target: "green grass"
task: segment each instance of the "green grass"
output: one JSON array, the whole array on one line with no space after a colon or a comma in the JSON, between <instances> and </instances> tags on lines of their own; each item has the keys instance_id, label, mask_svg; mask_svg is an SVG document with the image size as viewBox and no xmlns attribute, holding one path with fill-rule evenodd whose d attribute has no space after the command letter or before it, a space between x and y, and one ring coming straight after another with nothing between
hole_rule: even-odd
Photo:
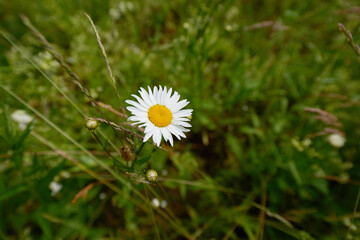
<instances>
[{"instance_id":1,"label":"green grass","mask_svg":"<svg viewBox=\"0 0 360 240\"><path fill-rule=\"evenodd\" d=\"M64 1L42 0L34 2L14 1L0 1L0 102L0 239L357 239L360 235L358 213L360 174L359 157L360 75L359 58L347 41L347 36L339 30L338 22L350 30L355 44L360 44L360 19L356 1L182 1ZM126 125L126 119L103 107L94 108L90 102L101 102L122 113L126 100L140 88L148 86L164 85L178 91L182 98L190 101L189 108L194 109L191 132L172 147L163 144L161 150L148 142L144 146L134 133L144 134ZM37 120L22 131L11 118L11 113L18 109L24 109ZM345 134L346 142L342 148L333 147L321 132L329 129ZM86 117L108 119L93 133L84 127ZM160 176L158 183L148 184L141 171L149 168L157 170ZM307 108L322 109L338 119L329 123L317 119L318 113L306 111ZM132 162L124 161L124 146L128 146L136 160ZM55 181L63 185L58 194L52 194L48 184ZM152 199L167 200L167 208L152 207ZM39 33L23 22L20 14L27 16ZM110 121L128 130L109 126L106 121ZM39 39L41 33L51 45ZM94 27L84 13L92 17ZM99 36L94 34L95 25Z\"/></svg>"}]
</instances>

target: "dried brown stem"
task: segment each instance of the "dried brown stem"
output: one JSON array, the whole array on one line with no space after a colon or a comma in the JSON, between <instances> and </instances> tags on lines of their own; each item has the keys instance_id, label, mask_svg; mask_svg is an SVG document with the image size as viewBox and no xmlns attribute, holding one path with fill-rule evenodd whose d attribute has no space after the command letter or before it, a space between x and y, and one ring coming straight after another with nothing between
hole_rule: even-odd
<instances>
[{"instance_id":1,"label":"dried brown stem","mask_svg":"<svg viewBox=\"0 0 360 240\"><path fill-rule=\"evenodd\" d=\"M309 138L313 138L319 136L321 136L333 133L343 135L344 137L345 133L337 129L333 128L325 128L325 129L319 132L317 132L308 136Z\"/></svg>"},{"instance_id":2,"label":"dried brown stem","mask_svg":"<svg viewBox=\"0 0 360 240\"><path fill-rule=\"evenodd\" d=\"M116 93L119 100L119 101L121 100L120 95L117 89L116 85L116 81L113 75L112 70L110 66L106 52L104 47L101 41L101 38L94 23L91 18L87 13L84 13L86 17L87 17L90 22L95 33L97 42L101 50L103 57L104 60L108 70L110 77L112 81L112 83Z\"/></svg>"},{"instance_id":3,"label":"dried brown stem","mask_svg":"<svg viewBox=\"0 0 360 240\"><path fill-rule=\"evenodd\" d=\"M360 61L360 49L359 45L354 42L351 32L341 23L338 23L338 26L341 32L342 31L348 38L347 40L350 45L358 56Z\"/></svg>"},{"instance_id":4,"label":"dried brown stem","mask_svg":"<svg viewBox=\"0 0 360 240\"><path fill-rule=\"evenodd\" d=\"M105 119L99 118L88 118L86 119L98 121L109 125L115 129L116 130L118 130L127 133L140 139L143 140L143 136L135 132L129 130L123 127ZM166 151L165 149L159 146L158 148L159 148ZM154 143L151 143L155 146L158 146Z\"/></svg>"},{"instance_id":5,"label":"dried brown stem","mask_svg":"<svg viewBox=\"0 0 360 240\"><path fill-rule=\"evenodd\" d=\"M332 114L320 109L314 108L304 108L304 111L315 113L319 114L316 117L315 115L315 119L317 119L327 124L332 125L338 127L342 127L342 124L339 122L337 117Z\"/></svg>"},{"instance_id":6,"label":"dried brown stem","mask_svg":"<svg viewBox=\"0 0 360 240\"><path fill-rule=\"evenodd\" d=\"M100 107L104 108L117 115L120 117L124 118L128 118L128 115L120 112L115 109L110 105L106 104L102 102L97 102L97 103Z\"/></svg>"}]
</instances>

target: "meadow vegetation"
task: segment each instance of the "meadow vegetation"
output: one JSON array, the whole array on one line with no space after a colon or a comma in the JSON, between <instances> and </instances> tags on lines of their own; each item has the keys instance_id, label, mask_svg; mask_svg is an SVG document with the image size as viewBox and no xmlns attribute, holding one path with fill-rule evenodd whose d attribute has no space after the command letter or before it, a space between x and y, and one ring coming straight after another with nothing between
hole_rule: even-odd
<instances>
[{"instance_id":1,"label":"meadow vegetation","mask_svg":"<svg viewBox=\"0 0 360 240\"><path fill-rule=\"evenodd\" d=\"M360 195L360 142L360 51L356 52L356 44L360 43L360 6L356 0L304 1L245 1L197 1L181 0L165 1L95 0L91 1L67 0L3 1L0 7L0 239L328 239L360 239L360 223L357 208ZM174 147L164 143L158 149L150 140L143 145L140 136L145 135L142 131L129 125L125 101L141 87L160 85L179 91L181 98L190 100L189 108L194 109L191 130L185 139L175 141ZM148 182L142 172L152 168L160 174L157 183ZM84 127L88 118L99 119L99 127L92 131ZM352 39L339 29L338 22L352 33ZM99 36L94 32L95 25Z\"/></svg>"}]
</instances>

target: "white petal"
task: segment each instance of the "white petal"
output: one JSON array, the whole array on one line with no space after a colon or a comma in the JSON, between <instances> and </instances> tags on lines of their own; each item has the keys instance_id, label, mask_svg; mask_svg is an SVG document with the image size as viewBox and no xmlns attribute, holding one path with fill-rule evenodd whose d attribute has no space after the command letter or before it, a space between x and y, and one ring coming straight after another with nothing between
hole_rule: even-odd
<instances>
[{"instance_id":1,"label":"white petal","mask_svg":"<svg viewBox=\"0 0 360 240\"><path fill-rule=\"evenodd\" d=\"M169 109L173 107L178 101L180 97L180 95L175 91L173 95L170 99L168 103L166 105Z\"/></svg>"},{"instance_id":2,"label":"white petal","mask_svg":"<svg viewBox=\"0 0 360 240\"><path fill-rule=\"evenodd\" d=\"M159 86L159 90L158 94L157 99L158 104L161 104L161 98L163 90L162 91L162 86Z\"/></svg>"},{"instance_id":3,"label":"white petal","mask_svg":"<svg viewBox=\"0 0 360 240\"><path fill-rule=\"evenodd\" d=\"M154 134L150 133L146 133L144 137L143 142L145 142Z\"/></svg>"},{"instance_id":4,"label":"white petal","mask_svg":"<svg viewBox=\"0 0 360 240\"><path fill-rule=\"evenodd\" d=\"M161 98L161 105L164 105L165 104L165 100L167 95L167 88L165 85Z\"/></svg>"},{"instance_id":5,"label":"white petal","mask_svg":"<svg viewBox=\"0 0 360 240\"><path fill-rule=\"evenodd\" d=\"M173 117L173 120L179 121L183 121L187 122L191 121L189 118L185 117Z\"/></svg>"},{"instance_id":6,"label":"white petal","mask_svg":"<svg viewBox=\"0 0 360 240\"><path fill-rule=\"evenodd\" d=\"M151 125L153 125L150 121L146 120L148 121L144 122L145 123L138 127L145 127L145 128Z\"/></svg>"},{"instance_id":7,"label":"white petal","mask_svg":"<svg viewBox=\"0 0 360 240\"><path fill-rule=\"evenodd\" d=\"M153 105L156 105L157 103L156 99L153 94L151 89L148 85L149 95L149 97L152 102Z\"/></svg>"},{"instance_id":8,"label":"white petal","mask_svg":"<svg viewBox=\"0 0 360 240\"><path fill-rule=\"evenodd\" d=\"M181 121L172 120L171 124L172 123L174 125L176 125L186 127L191 127L191 125L189 123Z\"/></svg>"},{"instance_id":9,"label":"white petal","mask_svg":"<svg viewBox=\"0 0 360 240\"><path fill-rule=\"evenodd\" d=\"M155 128L155 126L153 124L149 125L151 124L147 125L147 126L144 131L144 133L146 133L153 132Z\"/></svg>"},{"instance_id":10,"label":"white petal","mask_svg":"<svg viewBox=\"0 0 360 240\"><path fill-rule=\"evenodd\" d=\"M140 88L139 92L143 100L150 106L154 105L153 104L150 99L148 94L145 89L141 88Z\"/></svg>"},{"instance_id":11,"label":"white petal","mask_svg":"<svg viewBox=\"0 0 360 240\"><path fill-rule=\"evenodd\" d=\"M181 110L175 113L173 113L173 118L184 117L192 116L191 115L191 114L193 110L191 109L184 109L186 110Z\"/></svg>"},{"instance_id":12,"label":"white petal","mask_svg":"<svg viewBox=\"0 0 360 240\"><path fill-rule=\"evenodd\" d=\"M186 138L186 136L181 130L178 126L174 125L170 125L172 126L174 131L180 136L184 138Z\"/></svg>"},{"instance_id":13,"label":"white petal","mask_svg":"<svg viewBox=\"0 0 360 240\"><path fill-rule=\"evenodd\" d=\"M185 99L184 99L172 106L171 107L171 111L175 113L176 112L183 108L190 103Z\"/></svg>"},{"instance_id":14,"label":"white petal","mask_svg":"<svg viewBox=\"0 0 360 240\"><path fill-rule=\"evenodd\" d=\"M130 95L132 96L137 99L137 100L140 104L141 105L144 107L149 108L152 106L148 104L142 99L138 96L134 94Z\"/></svg>"},{"instance_id":15,"label":"white petal","mask_svg":"<svg viewBox=\"0 0 360 240\"><path fill-rule=\"evenodd\" d=\"M167 127L171 134L172 133L174 135L180 140L181 138L178 133L177 129L172 125L171 124L167 126Z\"/></svg>"},{"instance_id":16,"label":"white petal","mask_svg":"<svg viewBox=\"0 0 360 240\"><path fill-rule=\"evenodd\" d=\"M153 95L156 101L156 104L158 104L157 99L158 99L158 95L159 93L157 87L155 86L153 91Z\"/></svg>"},{"instance_id":17,"label":"white petal","mask_svg":"<svg viewBox=\"0 0 360 240\"><path fill-rule=\"evenodd\" d=\"M128 121L135 121L133 122L138 121L140 123L145 123L146 121L146 119L136 116L132 116L128 118Z\"/></svg>"},{"instance_id":18,"label":"white petal","mask_svg":"<svg viewBox=\"0 0 360 240\"><path fill-rule=\"evenodd\" d=\"M165 107L168 102L169 102L172 91L172 88L170 88L166 94L166 96L164 102Z\"/></svg>"},{"instance_id":19,"label":"white petal","mask_svg":"<svg viewBox=\"0 0 360 240\"><path fill-rule=\"evenodd\" d=\"M144 111L137 109L139 108L131 107L130 106L125 108L128 110L133 114L140 116L147 117L148 115L149 114L145 111Z\"/></svg>"},{"instance_id":20,"label":"white petal","mask_svg":"<svg viewBox=\"0 0 360 240\"><path fill-rule=\"evenodd\" d=\"M161 133L160 128L156 127L153 132L153 140L156 145L159 146L161 141Z\"/></svg>"},{"instance_id":21,"label":"white petal","mask_svg":"<svg viewBox=\"0 0 360 240\"><path fill-rule=\"evenodd\" d=\"M128 104L133 106L141 110L146 111L147 111L147 108L132 100L125 100L126 104L127 102Z\"/></svg>"},{"instance_id":22,"label":"white petal","mask_svg":"<svg viewBox=\"0 0 360 240\"><path fill-rule=\"evenodd\" d=\"M165 128L162 128L163 134L165 133L167 135L167 139L168 139L172 147L173 145L173 138L171 134L171 133L167 127L163 127Z\"/></svg>"},{"instance_id":23,"label":"white petal","mask_svg":"<svg viewBox=\"0 0 360 240\"><path fill-rule=\"evenodd\" d=\"M160 129L161 133L164 138L165 141L168 141L168 136L166 130L167 129L163 127L161 128Z\"/></svg>"},{"instance_id":24,"label":"white petal","mask_svg":"<svg viewBox=\"0 0 360 240\"><path fill-rule=\"evenodd\" d=\"M182 126L174 125L176 128L183 132L189 132L190 130L183 127Z\"/></svg>"}]
</instances>

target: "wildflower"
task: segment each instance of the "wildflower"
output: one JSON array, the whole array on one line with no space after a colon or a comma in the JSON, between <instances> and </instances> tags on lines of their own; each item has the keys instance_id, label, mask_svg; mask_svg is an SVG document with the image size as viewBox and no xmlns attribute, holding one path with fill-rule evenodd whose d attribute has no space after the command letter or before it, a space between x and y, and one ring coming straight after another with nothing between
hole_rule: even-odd
<instances>
[{"instance_id":1,"label":"wildflower","mask_svg":"<svg viewBox=\"0 0 360 240\"><path fill-rule=\"evenodd\" d=\"M145 179L150 182L156 182L158 178L158 174L155 170L151 169L147 170L146 169L145 175Z\"/></svg>"},{"instance_id":2,"label":"wildflower","mask_svg":"<svg viewBox=\"0 0 360 240\"><path fill-rule=\"evenodd\" d=\"M59 183L55 181L53 181L49 184L49 188L51 191L51 195L53 196L57 194L62 188L62 184Z\"/></svg>"},{"instance_id":3,"label":"wildflower","mask_svg":"<svg viewBox=\"0 0 360 240\"><path fill-rule=\"evenodd\" d=\"M173 146L173 139L172 134L180 140L181 137L186 138L184 132L189 132L190 130L185 127L192 127L188 122L193 110L191 109L182 109L189 103L186 99L179 101L180 95L175 91L171 97L172 88L168 89L164 87L159 86L159 90L155 85L153 92L149 86L147 91L141 87L139 91L141 98L136 95L132 95L138 102L130 100L126 100L126 103L131 104L126 108L134 115L128 118L129 121L134 121L134 124L141 124L140 127L145 127L145 136L143 141L146 142L151 136L155 144L160 145L162 137Z\"/></svg>"},{"instance_id":4,"label":"wildflower","mask_svg":"<svg viewBox=\"0 0 360 240\"><path fill-rule=\"evenodd\" d=\"M346 141L346 139L343 135L336 133L334 133L330 135L327 138L327 139L332 146L338 148L339 148L343 147Z\"/></svg>"},{"instance_id":5,"label":"wildflower","mask_svg":"<svg viewBox=\"0 0 360 240\"><path fill-rule=\"evenodd\" d=\"M166 208L167 206L168 205L166 200L162 200L160 203L160 207L162 208Z\"/></svg>"},{"instance_id":6,"label":"wildflower","mask_svg":"<svg viewBox=\"0 0 360 240\"><path fill-rule=\"evenodd\" d=\"M162 207L160 208L166 208L167 206L168 205L166 200L161 200L161 201L157 198L153 198L151 202L151 203L154 208Z\"/></svg>"},{"instance_id":7,"label":"wildflower","mask_svg":"<svg viewBox=\"0 0 360 240\"><path fill-rule=\"evenodd\" d=\"M160 202L159 199L155 198L154 199L153 197L152 202L153 207L158 208L160 206Z\"/></svg>"},{"instance_id":8,"label":"wildflower","mask_svg":"<svg viewBox=\"0 0 360 240\"><path fill-rule=\"evenodd\" d=\"M99 199L104 200L106 197L106 193L102 192L99 194Z\"/></svg>"},{"instance_id":9,"label":"wildflower","mask_svg":"<svg viewBox=\"0 0 360 240\"><path fill-rule=\"evenodd\" d=\"M12 120L18 123L19 129L21 130L25 130L28 124L33 121L34 118L31 116L27 114L25 110L15 110L11 115Z\"/></svg>"}]
</instances>

